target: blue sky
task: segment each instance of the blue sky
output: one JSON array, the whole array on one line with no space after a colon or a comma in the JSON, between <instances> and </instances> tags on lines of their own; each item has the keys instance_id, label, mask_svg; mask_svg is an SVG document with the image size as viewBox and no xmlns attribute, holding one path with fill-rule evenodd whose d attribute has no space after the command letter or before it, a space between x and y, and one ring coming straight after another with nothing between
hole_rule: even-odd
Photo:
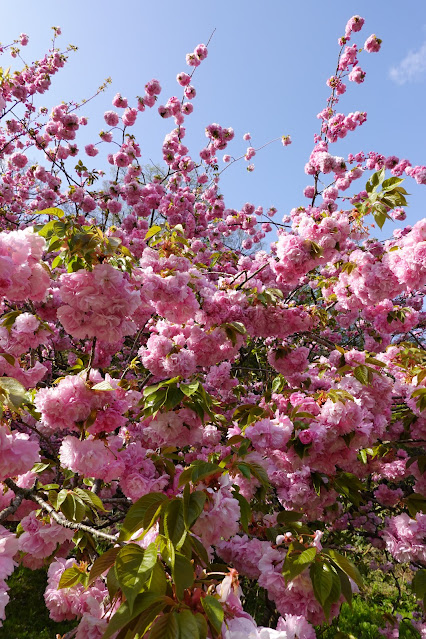
<instances>
[{"instance_id":1,"label":"blue sky","mask_svg":"<svg viewBox=\"0 0 426 639\"><path fill-rule=\"evenodd\" d=\"M244 152L243 134L249 130L256 147L284 134L290 134L294 144L284 149L278 140L254 157L255 171L248 174L244 160L230 168L223 175L222 188L227 206L237 208L248 201L267 207L273 205L279 209L278 220L292 208L306 202L301 190L310 182L303 169L313 144L313 134L320 128L316 115L324 106L329 91L324 82L334 72L338 51L337 38L343 34L346 21L354 14L361 14L367 21L356 42L361 46L372 32L384 40L379 54L360 54L360 64L367 73L364 85L350 84L339 105L340 111L368 111L368 122L329 149L335 155L374 150L387 155L393 154L410 159L413 164L426 164L425 100L426 96L426 13L423 1L401 3L395 0L346 2L303 0L298 3L287 0L216 0L212 2L163 2L78 0L71 3L62 1L2 0L1 42L5 44L22 32L30 34L30 45L22 52L29 62L41 56L48 46L53 25L62 26L61 45L74 44L80 48L53 82L53 89L38 102L49 107L63 100L89 98L106 77L111 76L113 81L107 91L83 110L90 117L79 146L97 140L97 134L103 126L103 111L111 108L111 98L119 91L131 101L143 92L144 83L155 76L163 86L161 104L171 95L182 95L175 79L177 72L186 71L185 55L216 30L209 49L209 58L197 69L193 83L197 90L193 115L187 119L188 143L195 156L205 141L204 127L211 122L233 127L237 135L228 152L236 156ZM141 144L143 162L160 161L162 140L173 124L171 120L161 120L155 109L140 116L134 130ZM426 190L407 178L405 185L410 194L407 224L424 217ZM384 230L385 237L392 233L393 225L389 223Z\"/></svg>"}]
</instances>

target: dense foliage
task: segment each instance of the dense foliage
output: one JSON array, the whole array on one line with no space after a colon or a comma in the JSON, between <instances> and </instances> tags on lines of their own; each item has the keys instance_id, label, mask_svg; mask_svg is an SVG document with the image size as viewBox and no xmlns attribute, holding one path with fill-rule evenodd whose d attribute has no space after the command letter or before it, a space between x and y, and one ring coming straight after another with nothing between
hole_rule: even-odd
<instances>
[{"instance_id":1,"label":"dense foliage","mask_svg":"<svg viewBox=\"0 0 426 639\"><path fill-rule=\"evenodd\" d=\"M144 95L131 102L116 94L97 142L77 147L78 130L87 124L80 103L60 103L49 112L36 104L68 57L56 48L56 41L43 59L18 71L3 71L0 80L0 158L3 164L0 185L0 393L2 412L0 435L0 619L9 599L7 579L18 564L33 570L49 567L44 599L52 621L79 620L77 628L66 635L78 639L164 639L314 639L317 626L327 625L363 586L360 546L377 549L384 563L369 567L391 574L396 584L409 576L419 607L412 620L396 605L383 622L382 635L396 638L400 622L414 635L426 634L422 615L426 592L425 509L426 370L425 365L426 219L396 231L384 242L369 237L368 224L405 219L406 194L402 174L426 184L426 167L372 152L341 157L331 154L332 145L365 122L366 112L340 114L336 108L348 82L363 83L365 75L357 59L363 50L350 43L365 21L354 15L341 38L336 73L326 82L331 90L305 171L312 181L303 192L308 201L275 223L276 210L245 204L240 211L227 208L219 186L222 151L228 150L235 132L214 123L206 128L207 145L193 158L185 144L185 124L193 109L193 74L209 52L203 43L186 57L190 72L176 76L183 95L158 106L159 81L147 81ZM173 118L175 125L162 144L165 169L156 175L143 170L140 147L131 128L146 109L156 107L162 118ZM91 164L104 145L112 149L107 159L114 173L110 180ZM268 251L255 249L274 226L278 237ZM378 52L382 41L372 34L363 45L366 52ZM24 34L8 48L15 58L29 38ZM248 164L257 151L250 145L243 158Z\"/></svg>"}]
</instances>

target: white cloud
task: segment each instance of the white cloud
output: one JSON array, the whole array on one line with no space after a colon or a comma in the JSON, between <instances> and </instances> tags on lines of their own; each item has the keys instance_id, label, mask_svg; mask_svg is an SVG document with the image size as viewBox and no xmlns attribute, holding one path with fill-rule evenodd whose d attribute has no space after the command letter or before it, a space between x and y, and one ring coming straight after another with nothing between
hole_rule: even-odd
<instances>
[{"instance_id":1,"label":"white cloud","mask_svg":"<svg viewBox=\"0 0 426 639\"><path fill-rule=\"evenodd\" d=\"M397 66L391 67L389 74L390 78L396 83L400 85L404 85L408 82L417 81L426 76L426 43L425 41L417 51L410 51L406 56Z\"/></svg>"}]
</instances>

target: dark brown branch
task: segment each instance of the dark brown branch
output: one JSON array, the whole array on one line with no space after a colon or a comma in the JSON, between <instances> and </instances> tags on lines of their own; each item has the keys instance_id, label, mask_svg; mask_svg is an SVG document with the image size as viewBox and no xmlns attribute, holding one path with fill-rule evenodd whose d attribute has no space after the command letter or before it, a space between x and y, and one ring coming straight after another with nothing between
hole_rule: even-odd
<instances>
[{"instance_id":1,"label":"dark brown branch","mask_svg":"<svg viewBox=\"0 0 426 639\"><path fill-rule=\"evenodd\" d=\"M10 515L14 514L19 507L25 496L21 495L17 495L16 497L9 506L4 509L0 512L0 523L6 520Z\"/></svg>"}]
</instances>

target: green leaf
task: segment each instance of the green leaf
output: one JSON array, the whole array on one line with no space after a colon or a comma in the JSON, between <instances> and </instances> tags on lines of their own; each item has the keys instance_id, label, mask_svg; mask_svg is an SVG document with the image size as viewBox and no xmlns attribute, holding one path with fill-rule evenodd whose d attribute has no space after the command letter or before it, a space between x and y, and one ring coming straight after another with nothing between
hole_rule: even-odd
<instances>
[{"instance_id":1,"label":"green leaf","mask_svg":"<svg viewBox=\"0 0 426 639\"><path fill-rule=\"evenodd\" d=\"M19 382L15 379L10 377L0 377L0 388L7 393L7 397L12 407L12 408L16 409L29 399L29 396L24 386Z\"/></svg>"},{"instance_id":2,"label":"green leaf","mask_svg":"<svg viewBox=\"0 0 426 639\"><path fill-rule=\"evenodd\" d=\"M391 219L387 212L387 208L383 205L376 203L375 208L372 212L374 218L376 222L380 229L382 229L386 220L387 219Z\"/></svg>"},{"instance_id":3,"label":"green leaf","mask_svg":"<svg viewBox=\"0 0 426 639\"><path fill-rule=\"evenodd\" d=\"M418 512L426 513L426 497L416 493L413 493L407 497L404 501L408 509L410 516L414 518Z\"/></svg>"},{"instance_id":4,"label":"green leaf","mask_svg":"<svg viewBox=\"0 0 426 639\"><path fill-rule=\"evenodd\" d=\"M105 380L103 380L103 381L94 385L91 389L91 390L100 391L111 391L115 390L109 382Z\"/></svg>"},{"instance_id":5,"label":"green leaf","mask_svg":"<svg viewBox=\"0 0 426 639\"><path fill-rule=\"evenodd\" d=\"M382 168L381 170L375 173L371 176L370 180L374 188L374 189L378 186L384 181L385 175L385 168Z\"/></svg>"},{"instance_id":6,"label":"green leaf","mask_svg":"<svg viewBox=\"0 0 426 639\"><path fill-rule=\"evenodd\" d=\"M63 210L59 208L55 207L49 207L51 208L44 209L40 211L37 211L33 214L38 215L47 215L56 217L61 218L65 215Z\"/></svg>"},{"instance_id":7,"label":"green leaf","mask_svg":"<svg viewBox=\"0 0 426 639\"><path fill-rule=\"evenodd\" d=\"M162 493L155 492L157 493L150 493L142 497L134 503L129 510L124 520L119 539L119 541L128 540L132 535L136 531L142 527L142 523L146 512L148 508L154 505L160 506L164 502L169 502L168 498Z\"/></svg>"},{"instance_id":8,"label":"green leaf","mask_svg":"<svg viewBox=\"0 0 426 639\"><path fill-rule=\"evenodd\" d=\"M143 533L145 534L158 520L160 516L162 511L167 507L168 501L164 501L158 505L158 503L154 503L146 509L143 519L142 523Z\"/></svg>"},{"instance_id":9,"label":"green leaf","mask_svg":"<svg viewBox=\"0 0 426 639\"><path fill-rule=\"evenodd\" d=\"M330 571L332 578L332 584L331 589L329 595L323 605L323 607L327 621L329 621L329 617L332 604L338 601L341 594L341 583L338 575L336 570L331 566Z\"/></svg>"},{"instance_id":10,"label":"green leaf","mask_svg":"<svg viewBox=\"0 0 426 639\"><path fill-rule=\"evenodd\" d=\"M57 255L53 260L51 264L52 271L54 269L63 263L64 256L63 258L64 253Z\"/></svg>"},{"instance_id":11,"label":"green leaf","mask_svg":"<svg viewBox=\"0 0 426 639\"><path fill-rule=\"evenodd\" d=\"M386 367L386 364L380 360L376 358L371 356L367 356L365 359L365 362L369 364L375 365L381 367Z\"/></svg>"},{"instance_id":12,"label":"green leaf","mask_svg":"<svg viewBox=\"0 0 426 639\"><path fill-rule=\"evenodd\" d=\"M40 473L50 467L50 463L36 462L30 471L36 473Z\"/></svg>"},{"instance_id":13,"label":"green leaf","mask_svg":"<svg viewBox=\"0 0 426 639\"><path fill-rule=\"evenodd\" d=\"M86 548L87 544L91 542L89 542L89 537L88 533L85 532L80 530L81 531L76 531L72 539L76 549L77 548L82 549ZM85 579L86 581L87 579L87 584L88 586L89 576L86 572Z\"/></svg>"},{"instance_id":14,"label":"green leaf","mask_svg":"<svg viewBox=\"0 0 426 639\"><path fill-rule=\"evenodd\" d=\"M111 548L96 559L91 568L89 578L89 585L95 581L99 577L111 566L113 565L120 550L119 546L115 548Z\"/></svg>"},{"instance_id":15,"label":"green leaf","mask_svg":"<svg viewBox=\"0 0 426 639\"><path fill-rule=\"evenodd\" d=\"M258 463L251 462L246 464L250 470L251 474L260 482L263 487L268 488L269 486L269 478L265 469Z\"/></svg>"},{"instance_id":16,"label":"green leaf","mask_svg":"<svg viewBox=\"0 0 426 639\"><path fill-rule=\"evenodd\" d=\"M157 391L156 391L149 395L149 397L145 403L144 414L147 416L153 415L155 416L159 410L163 407L167 400L168 392L168 388L165 389L163 388Z\"/></svg>"},{"instance_id":17,"label":"green leaf","mask_svg":"<svg viewBox=\"0 0 426 639\"><path fill-rule=\"evenodd\" d=\"M58 588L59 589L65 588L69 588L79 583L82 573L78 566L74 565L64 571L61 576L59 581Z\"/></svg>"},{"instance_id":18,"label":"green leaf","mask_svg":"<svg viewBox=\"0 0 426 639\"><path fill-rule=\"evenodd\" d=\"M341 494L348 498L353 503L358 507L360 503L362 498L362 491L364 490L364 486L360 480L354 475L350 473L343 472L335 478L334 483L334 488Z\"/></svg>"},{"instance_id":19,"label":"green leaf","mask_svg":"<svg viewBox=\"0 0 426 639\"><path fill-rule=\"evenodd\" d=\"M285 384L285 380L281 374L273 379L271 389L272 387L272 392L277 393L281 391L284 384Z\"/></svg>"},{"instance_id":20,"label":"green leaf","mask_svg":"<svg viewBox=\"0 0 426 639\"><path fill-rule=\"evenodd\" d=\"M315 596L322 607L332 591L333 577L330 567L325 563L316 562L311 565L310 570L310 575Z\"/></svg>"},{"instance_id":21,"label":"green leaf","mask_svg":"<svg viewBox=\"0 0 426 639\"><path fill-rule=\"evenodd\" d=\"M50 241L47 247L47 252L55 252L59 250L63 245L64 243L64 239L62 238L56 238L56 236L53 236Z\"/></svg>"},{"instance_id":22,"label":"green leaf","mask_svg":"<svg viewBox=\"0 0 426 639\"><path fill-rule=\"evenodd\" d=\"M42 228L38 230L38 234L47 239L53 235L57 235L59 237L64 237L66 232L66 225L63 221L51 220L45 224Z\"/></svg>"},{"instance_id":23,"label":"green leaf","mask_svg":"<svg viewBox=\"0 0 426 639\"><path fill-rule=\"evenodd\" d=\"M232 419L237 421L240 427L246 426L256 421L259 417L263 417L265 413L264 409L259 406L252 404L244 404L236 409L233 414Z\"/></svg>"},{"instance_id":24,"label":"green leaf","mask_svg":"<svg viewBox=\"0 0 426 639\"><path fill-rule=\"evenodd\" d=\"M201 601L204 610L211 625L218 635L221 631L222 624L224 620L224 612L221 604L217 599L210 595L206 595Z\"/></svg>"},{"instance_id":25,"label":"green leaf","mask_svg":"<svg viewBox=\"0 0 426 639\"><path fill-rule=\"evenodd\" d=\"M119 583L128 601L130 611L132 611L133 604L142 587L148 579L157 560L157 550L155 544L151 543L145 551L136 544L129 544L125 547L121 549L117 556L116 563L116 572Z\"/></svg>"},{"instance_id":26,"label":"green leaf","mask_svg":"<svg viewBox=\"0 0 426 639\"><path fill-rule=\"evenodd\" d=\"M293 551L293 544L291 544L287 553L283 567L283 575L287 583L303 572L315 559L318 550L314 547L307 548L301 552Z\"/></svg>"},{"instance_id":27,"label":"green leaf","mask_svg":"<svg viewBox=\"0 0 426 639\"><path fill-rule=\"evenodd\" d=\"M348 577L346 573L341 570L340 568L336 568L337 573L339 577L341 586L341 591L346 600L351 607L352 605L352 589L351 584Z\"/></svg>"},{"instance_id":28,"label":"green leaf","mask_svg":"<svg viewBox=\"0 0 426 639\"><path fill-rule=\"evenodd\" d=\"M74 522L79 523L85 518L86 512L86 508L82 500L73 493L68 493L65 498L63 502L60 506L61 511L66 518L70 521ZM59 504L59 499L60 493L57 500Z\"/></svg>"},{"instance_id":29,"label":"green leaf","mask_svg":"<svg viewBox=\"0 0 426 639\"><path fill-rule=\"evenodd\" d=\"M192 612L188 609L184 609L177 614L177 618L179 630L179 639L199 639L200 635L199 631L199 627L196 618Z\"/></svg>"},{"instance_id":30,"label":"green leaf","mask_svg":"<svg viewBox=\"0 0 426 639\"><path fill-rule=\"evenodd\" d=\"M164 405L167 410L172 410L183 400L185 396L181 389L174 386L169 387Z\"/></svg>"},{"instance_id":31,"label":"green leaf","mask_svg":"<svg viewBox=\"0 0 426 639\"><path fill-rule=\"evenodd\" d=\"M367 463L367 451L366 449L362 449L359 451L359 455L360 457L362 462L365 464Z\"/></svg>"},{"instance_id":32,"label":"green leaf","mask_svg":"<svg viewBox=\"0 0 426 639\"><path fill-rule=\"evenodd\" d=\"M183 512L184 520L186 527L189 530L201 514L203 511L204 504L206 499L206 494L202 491L197 491L189 494L189 497L185 492L189 488L187 484L184 492L183 508Z\"/></svg>"},{"instance_id":33,"label":"green leaf","mask_svg":"<svg viewBox=\"0 0 426 639\"><path fill-rule=\"evenodd\" d=\"M183 511L183 503L182 499L175 499L169 503L164 515L164 528L166 537L170 539L173 545L177 548L183 543L186 533Z\"/></svg>"},{"instance_id":34,"label":"green leaf","mask_svg":"<svg viewBox=\"0 0 426 639\"><path fill-rule=\"evenodd\" d=\"M120 585L118 581L116 573L115 566L112 567L108 572L106 580L107 587L110 599L112 600L120 588Z\"/></svg>"},{"instance_id":35,"label":"green leaf","mask_svg":"<svg viewBox=\"0 0 426 639\"><path fill-rule=\"evenodd\" d=\"M177 597L182 600L184 596L184 590L192 587L194 582L194 569L192 563L183 555L179 553L175 553L175 562L172 571L172 577L175 584Z\"/></svg>"},{"instance_id":36,"label":"green leaf","mask_svg":"<svg viewBox=\"0 0 426 639\"><path fill-rule=\"evenodd\" d=\"M323 552L328 555L335 565L337 566L346 574L360 587L364 584L360 573L356 566L343 555L333 549L324 549Z\"/></svg>"},{"instance_id":37,"label":"green leaf","mask_svg":"<svg viewBox=\"0 0 426 639\"><path fill-rule=\"evenodd\" d=\"M75 493L81 500L92 508L100 510L103 512L108 512L104 507L100 498L96 494L91 491L86 489L82 489L77 487L73 489L73 493Z\"/></svg>"},{"instance_id":38,"label":"green leaf","mask_svg":"<svg viewBox=\"0 0 426 639\"><path fill-rule=\"evenodd\" d=\"M161 230L161 227L157 225L152 225L148 230L145 235L145 237L144 239L146 240L152 237Z\"/></svg>"},{"instance_id":39,"label":"green leaf","mask_svg":"<svg viewBox=\"0 0 426 639\"><path fill-rule=\"evenodd\" d=\"M145 387L143 391L143 394L146 398L162 388L166 388L171 385L174 384L180 380L180 378L179 377L175 377L167 380L163 380L157 384Z\"/></svg>"},{"instance_id":40,"label":"green leaf","mask_svg":"<svg viewBox=\"0 0 426 639\"><path fill-rule=\"evenodd\" d=\"M206 550L204 546L201 541L194 536L190 534L189 538L194 551L196 555L205 565L209 565L209 558Z\"/></svg>"},{"instance_id":41,"label":"green leaf","mask_svg":"<svg viewBox=\"0 0 426 639\"><path fill-rule=\"evenodd\" d=\"M414 575L411 586L415 594L418 599L423 599L426 594L426 569L419 569Z\"/></svg>"},{"instance_id":42,"label":"green leaf","mask_svg":"<svg viewBox=\"0 0 426 639\"><path fill-rule=\"evenodd\" d=\"M174 611L169 613L158 618L151 627L151 631L149 635L149 639L179 639L179 628L176 614Z\"/></svg>"},{"instance_id":43,"label":"green leaf","mask_svg":"<svg viewBox=\"0 0 426 639\"><path fill-rule=\"evenodd\" d=\"M234 491L232 496L239 502L240 510L240 519L241 525L244 531L247 535L249 531L248 526L252 519L252 511L249 503L246 499L240 492Z\"/></svg>"},{"instance_id":44,"label":"green leaf","mask_svg":"<svg viewBox=\"0 0 426 639\"><path fill-rule=\"evenodd\" d=\"M175 549L170 539L164 539L164 543L161 547L161 554L163 559L169 568L173 568L175 561Z\"/></svg>"},{"instance_id":45,"label":"green leaf","mask_svg":"<svg viewBox=\"0 0 426 639\"><path fill-rule=\"evenodd\" d=\"M195 382L187 383L180 383L179 389L183 392L185 396L189 397L195 393L196 392L197 392L200 386L200 382L196 381Z\"/></svg>"},{"instance_id":46,"label":"green leaf","mask_svg":"<svg viewBox=\"0 0 426 639\"><path fill-rule=\"evenodd\" d=\"M208 627L206 619L199 611L195 615L195 619L198 627L199 639L207 639Z\"/></svg>"},{"instance_id":47,"label":"green leaf","mask_svg":"<svg viewBox=\"0 0 426 639\"><path fill-rule=\"evenodd\" d=\"M228 325L232 327L236 332L243 335L247 333L245 326L240 322L236 321L233 321L228 323Z\"/></svg>"},{"instance_id":48,"label":"green leaf","mask_svg":"<svg viewBox=\"0 0 426 639\"><path fill-rule=\"evenodd\" d=\"M303 514L304 513L300 513L293 511L282 511L278 514L277 519L277 523L288 524L293 523L298 521L302 518Z\"/></svg>"},{"instance_id":49,"label":"green leaf","mask_svg":"<svg viewBox=\"0 0 426 639\"><path fill-rule=\"evenodd\" d=\"M178 485L181 486L190 481L194 483L219 472L223 472L223 469L216 464L199 460L196 460L196 462L193 462L189 468L187 469L180 475Z\"/></svg>"},{"instance_id":50,"label":"green leaf","mask_svg":"<svg viewBox=\"0 0 426 639\"><path fill-rule=\"evenodd\" d=\"M243 462L241 462L237 464L237 468L239 469L241 473L246 479L250 479L251 478L251 474L249 466L245 463Z\"/></svg>"},{"instance_id":51,"label":"green leaf","mask_svg":"<svg viewBox=\"0 0 426 639\"><path fill-rule=\"evenodd\" d=\"M392 190L397 186L403 182L404 180L403 178L393 177L392 177L383 181L382 185L382 189L383 191Z\"/></svg>"},{"instance_id":52,"label":"green leaf","mask_svg":"<svg viewBox=\"0 0 426 639\"><path fill-rule=\"evenodd\" d=\"M162 595L166 594L167 588L167 580L165 574L164 568L160 562L156 562L154 566L150 577L148 583L148 591L156 593L154 594Z\"/></svg>"},{"instance_id":53,"label":"green leaf","mask_svg":"<svg viewBox=\"0 0 426 639\"><path fill-rule=\"evenodd\" d=\"M127 601L123 603L111 619L105 632L101 639L108 639L116 632L122 628L133 619L142 613L148 611L151 607L155 607L157 610L157 615L166 605L166 598L149 592L145 592L137 596L133 606L133 611L131 611Z\"/></svg>"},{"instance_id":54,"label":"green leaf","mask_svg":"<svg viewBox=\"0 0 426 639\"><path fill-rule=\"evenodd\" d=\"M56 499L56 509L58 509L65 500L68 494L68 490L66 489L61 489L61 491L57 494Z\"/></svg>"},{"instance_id":55,"label":"green leaf","mask_svg":"<svg viewBox=\"0 0 426 639\"><path fill-rule=\"evenodd\" d=\"M358 381L364 385L368 385L370 380L368 367L364 365L360 365L354 368L354 376Z\"/></svg>"},{"instance_id":56,"label":"green leaf","mask_svg":"<svg viewBox=\"0 0 426 639\"><path fill-rule=\"evenodd\" d=\"M184 555L189 559L193 559L193 550L189 535L187 534L184 542L181 546L179 550L180 553Z\"/></svg>"}]
</instances>

